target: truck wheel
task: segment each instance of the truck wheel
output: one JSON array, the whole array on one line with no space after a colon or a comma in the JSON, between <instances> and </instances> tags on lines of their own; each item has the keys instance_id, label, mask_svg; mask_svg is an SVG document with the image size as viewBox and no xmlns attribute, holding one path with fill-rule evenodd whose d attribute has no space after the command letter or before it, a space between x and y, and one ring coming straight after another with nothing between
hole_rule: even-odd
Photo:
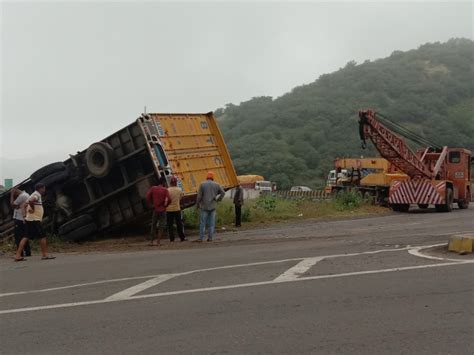
<instances>
[{"instance_id":1,"label":"truck wheel","mask_svg":"<svg viewBox=\"0 0 474 355\"><path fill-rule=\"evenodd\" d=\"M40 182L42 183L48 187L65 180L69 178L69 172L66 170L62 171L60 171L47 176L41 179Z\"/></svg>"},{"instance_id":2,"label":"truck wheel","mask_svg":"<svg viewBox=\"0 0 474 355\"><path fill-rule=\"evenodd\" d=\"M410 205L408 204L393 204L389 207L391 207L393 211L400 212L408 212L409 210Z\"/></svg>"},{"instance_id":3,"label":"truck wheel","mask_svg":"<svg viewBox=\"0 0 474 355\"><path fill-rule=\"evenodd\" d=\"M51 164L50 164L43 167L37 170L33 173L30 175L30 179L35 182L37 182L50 175L66 170L66 165L62 162L56 162Z\"/></svg>"},{"instance_id":4,"label":"truck wheel","mask_svg":"<svg viewBox=\"0 0 474 355\"><path fill-rule=\"evenodd\" d=\"M468 209L469 207L469 201L463 200L459 200L457 204L458 204L459 209Z\"/></svg>"},{"instance_id":5,"label":"truck wheel","mask_svg":"<svg viewBox=\"0 0 474 355\"><path fill-rule=\"evenodd\" d=\"M427 209L429 205L427 204L418 204L418 207L421 209Z\"/></svg>"},{"instance_id":6,"label":"truck wheel","mask_svg":"<svg viewBox=\"0 0 474 355\"><path fill-rule=\"evenodd\" d=\"M439 212L451 212L453 207L453 190L450 188L449 187L446 191L446 203L444 204L439 204L435 205L436 211Z\"/></svg>"},{"instance_id":7,"label":"truck wheel","mask_svg":"<svg viewBox=\"0 0 474 355\"><path fill-rule=\"evenodd\" d=\"M61 236L61 239L68 241L75 242L83 240L92 235L97 229L97 225L94 223L90 223L83 226L73 230Z\"/></svg>"},{"instance_id":8,"label":"truck wheel","mask_svg":"<svg viewBox=\"0 0 474 355\"><path fill-rule=\"evenodd\" d=\"M70 232L79 228L85 225L89 224L93 222L93 218L89 215L85 214L75 218L61 225L58 230L58 234L61 236L70 233Z\"/></svg>"},{"instance_id":9,"label":"truck wheel","mask_svg":"<svg viewBox=\"0 0 474 355\"><path fill-rule=\"evenodd\" d=\"M105 177L109 173L112 168L114 164L114 155L113 148L109 144L102 142L92 144L86 151L85 159L86 165L89 172L92 176L99 178Z\"/></svg>"}]
</instances>

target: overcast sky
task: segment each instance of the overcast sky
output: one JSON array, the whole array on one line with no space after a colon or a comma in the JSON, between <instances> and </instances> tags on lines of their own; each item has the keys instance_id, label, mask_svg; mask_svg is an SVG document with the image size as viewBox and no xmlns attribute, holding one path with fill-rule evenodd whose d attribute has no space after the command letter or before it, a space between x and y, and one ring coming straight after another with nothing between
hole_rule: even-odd
<instances>
[{"instance_id":1,"label":"overcast sky","mask_svg":"<svg viewBox=\"0 0 474 355\"><path fill-rule=\"evenodd\" d=\"M256 96L279 96L299 85L312 82L322 74L337 70L351 60L361 61L385 57L395 50L409 50L427 42L445 41L453 37L473 38L473 7L472 2L337 2L328 3L314 2L288 3L256 2L129 2L88 1L79 3L64 2L34 3L3 2L1 22L1 104L0 179L11 177L18 179L47 162L66 159L68 154L84 149L135 119L146 105L148 112L207 112L231 103L237 104ZM23 159L27 167L18 168L10 159Z\"/></svg>"}]
</instances>

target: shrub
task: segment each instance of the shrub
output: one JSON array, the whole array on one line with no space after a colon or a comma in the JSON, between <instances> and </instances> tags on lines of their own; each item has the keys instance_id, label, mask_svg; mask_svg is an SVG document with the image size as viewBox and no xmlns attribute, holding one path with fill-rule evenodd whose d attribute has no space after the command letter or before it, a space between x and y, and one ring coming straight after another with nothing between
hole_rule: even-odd
<instances>
[{"instance_id":1,"label":"shrub","mask_svg":"<svg viewBox=\"0 0 474 355\"><path fill-rule=\"evenodd\" d=\"M357 208L361 206L363 202L363 198L359 192L349 191L344 191L339 193L338 193L334 201L334 202L336 209L340 210L344 210Z\"/></svg>"},{"instance_id":2,"label":"shrub","mask_svg":"<svg viewBox=\"0 0 474 355\"><path fill-rule=\"evenodd\" d=\"M267 212L272 212L276 210L277 204L276 197L269 195L263 195L256 201L256 206L261 208Z\"/></svg>"}]
</instances>

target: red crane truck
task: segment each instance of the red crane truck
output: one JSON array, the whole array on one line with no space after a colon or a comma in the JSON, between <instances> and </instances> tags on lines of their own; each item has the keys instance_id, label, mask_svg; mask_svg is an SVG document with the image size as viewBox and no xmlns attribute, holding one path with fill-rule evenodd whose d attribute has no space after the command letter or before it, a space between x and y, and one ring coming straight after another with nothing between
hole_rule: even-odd
<instances>
[{"instance_id":1,"label":"red crane truck","mask_svg":"<svg viewBox=\"0 0 474 355\"><path fill-rule=\"evenodd\" d=\"M437 212L450 212L453 207L453 203L457 203L460 209L467 209L471 200L470 166L471 162L471 152L463 148L449 148L445 146L439 146L391 121L379 113L369 109L359 111L359 133L364 149L366 139L370 139L382 157L386 159L404 173L409 176L408 180L396 180L392 182L389 191L389 204L394 211L407 212L412 204L416 204L421 208L426 208L430 205L435 205ZM401 136L427 146L414 153Z\"/></svg>"}]
</instances>

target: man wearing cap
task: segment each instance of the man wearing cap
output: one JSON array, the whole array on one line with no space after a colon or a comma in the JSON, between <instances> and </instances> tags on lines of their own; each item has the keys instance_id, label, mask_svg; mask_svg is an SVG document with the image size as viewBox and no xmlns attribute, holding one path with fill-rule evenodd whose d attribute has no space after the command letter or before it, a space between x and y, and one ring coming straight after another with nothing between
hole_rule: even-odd
<instances>
[{"instance_id":1,"label":"man wearing cap","mask_svg":"<svg viewBox=\"0 0 474 355\"><path fill-rule=\"evenodd\" d=\"M177 179L174 175L170 181L170 186L168 190L171 200L171 202L168 206L166 210L167 221L168 229L168 233L170 242L174 242L174 237L173 226L176 222L177 231L181 241L185 241L186 239L184 232L181 216L180 200L182 196L182 191L177 185Z\"/></svg>"},{"instance_id":2,"label":"man wearing cap","mask_svg":"<svg viewBox=\"0 0 474 355\"><path fill-rule=\"evenodd\" d=\"M207 179L199 187L197 199L197 206L200 210L200 228L199 241L203 242L205 233L206 225L208 225L208 241L212 241L215 230L215 223L217 202L222 200L224 198L225 192L223 188L219 184L214 181L214 173L210 171L207 175Z\"/></svg>"}]
</instances>

